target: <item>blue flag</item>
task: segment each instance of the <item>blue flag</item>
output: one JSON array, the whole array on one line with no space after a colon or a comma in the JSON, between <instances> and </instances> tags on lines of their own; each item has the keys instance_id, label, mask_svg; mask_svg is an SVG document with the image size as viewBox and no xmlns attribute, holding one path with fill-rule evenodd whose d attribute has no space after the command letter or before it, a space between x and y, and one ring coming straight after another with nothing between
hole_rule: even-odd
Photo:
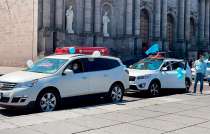
<instances>
[{"instance_id":1,"label":"blue flag","mask_svg":"<svg viewBox=\"0 0 210 134\"><path fill-rule=\"evenodd\" d=\"M147 55L152 54L159 52L159 44L155 44L153 45L145 52Z\"/></svg>"}]
</instances>

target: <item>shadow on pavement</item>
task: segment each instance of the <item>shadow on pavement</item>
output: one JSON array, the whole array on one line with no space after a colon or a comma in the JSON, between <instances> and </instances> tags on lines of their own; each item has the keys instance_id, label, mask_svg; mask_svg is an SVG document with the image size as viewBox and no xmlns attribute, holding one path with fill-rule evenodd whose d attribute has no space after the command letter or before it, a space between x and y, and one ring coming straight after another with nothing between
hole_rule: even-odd
<instances>
[{"instance_id":1,"label":"shadow on pavement","mask_svg":"<svg viewBox=\"0 0 210 134\"><path fill-rule=\"evenodd\" d=\"M111 103L102 97L88 96L84 97L78 97L66 99L62 101L62 105L60 109L57 111L62 110L68 110L78 108L92 107L97 106L109 105L113 103ZM18 116L31 114L38 113L31 109L0 109L0 117L1 119L1 115L8 117ZM130 93L126 93L124 98L122 102L121 103L117 103L117 105L125 105L125 103L130 102L142 100L151 98L146 92L136 93L128 92ZM177 94L181 94L185 93L181 90L166 90L161 92L161 96L168 96Z\"/></svg>"}]
</instances>

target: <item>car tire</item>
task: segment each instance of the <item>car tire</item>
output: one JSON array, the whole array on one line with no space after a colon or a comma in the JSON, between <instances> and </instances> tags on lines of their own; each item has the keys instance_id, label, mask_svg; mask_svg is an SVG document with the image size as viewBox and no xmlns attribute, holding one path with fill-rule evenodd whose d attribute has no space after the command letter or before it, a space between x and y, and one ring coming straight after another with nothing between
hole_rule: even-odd
<instances>
[{"instance_id":1,"label":"car tire","mask_svg":"<svg viewBox=\"0 0 210 134\"><path fill-rule=\"evenodd\" d=\"M59 107L60 103L60 97L58 93L52 90L45 90L41 92L38 96L36 102L36 109L40 112L50 112L55 110Z\"/></svg>"},{"instance_id":2,"label":"car tire","mask_svg":"<svg viewBox=\"0 0 210 134\"><path fill-rule=\"evenodd\" d=\"M121 84L115 83L117 84L113 84L110 89L108 95L108 100L114 103L117 103L122 101L123 100L124 92L124 88Z\"/></svg>"},{"instance_id":3,"label":"car tire","mask_svg":"<svg viewBox=\"0 0 210 134\"><path fill-rule=\"evenodd\" d=\"M185 84L186 88L185 86L185 92L188 93L189 93L190 88L191 84L189 80L187 79L185 80Z\"/></svg>"},{"instance_id":4,"label":"car tire","mask_svg":"<svg viewBox=\"0 0 210 134\"><path fill-rule=\"evenodd\" d=\"M152 82L149 86L149 92L150 96L155 97L159 96L160 94L160 84L157 82Z\"/></svg>"}]
</instances>

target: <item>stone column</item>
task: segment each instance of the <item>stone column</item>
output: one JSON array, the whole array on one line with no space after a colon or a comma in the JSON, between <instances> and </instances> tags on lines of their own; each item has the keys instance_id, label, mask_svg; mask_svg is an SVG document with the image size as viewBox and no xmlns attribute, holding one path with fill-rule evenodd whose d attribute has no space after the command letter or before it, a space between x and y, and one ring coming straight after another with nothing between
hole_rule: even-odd
<instances>
[{"instance_id":1,"label":"stone column","mask_svg":"<svg viewBox=\"0 0 210 134\"><path fill-rule=\"evenodd\" d=\"M85 18L84 22L85 24L84 23L85 28L84 26L84 31L88 33L92 32L92 0L85 0L85 3L84 12L85 10L84 14L85 12L84 17L85 15L84 19Z\"/></svg>"},{"instance_id":2,"label":"stone column","mask_svg":"<svg viewBox=\"0 0 210 134\"><path fill-rule=\"evenodd\" d=\"M185 40L188 41L190 40L190 16L191 12L190 14L191 9L190 11L191 7L191 0L186 0L185 5Z\"/></svg>"},{"instance_id":3,"label":"stone column","mask_svg":"<svg viewBox=\"0 0 210 134\"><path fill-rule=\"evenodd\" d=\"M126 27L125 25L126 29L125 27L126 33L126 35L128 35L127 41L128 41L127 45L128 51L129 52L128 56L133 56L134 54L134 41L132 36L133 32L133 0L126 0Z\"/></svg>"},{"instance_id":4,"label":"stone column","mask_svg":"<svg viewBox=\"0 0 210 134\"><path fill-rule=\"evenodd\" d=\"M101 0L95 0L95 4L94 2L95 6L95 32L97 33L101 33L101 26L102 22L100 21L102 21L101 14Z\"/></svg>"},{"instance_id":5,"label":"stone column","mask_svg":"<svg viewBox=\"0 0 210 134\"><path fill-rule=\"evenodd\" d=\"M179 56L183 58L184 58L185 52L185 41L184 43L185 34L184 29L185 31L184 27L185 29L184 25L185 27L185 0L178 0L178 21L177 36L177 46L175 48L177 51L178 52L179 50L180 54L179 52L180 55Z\"/></svg>"},{"instance_id":6,"label":"stone column","mask_svg":"<svg viewBox=\"0 0 210 134\"><path fill-rule=\"evenodd\" d=\"M205 9L205 41L207 42L205 42L207 46L209 43L209 27L210 29L209 24L209 18L210 20L209 12L210 12L209 8L210 4L209 5L209 0L206 0Z\"/></svg>"},{"instance_id":7,"label":"stone column","mask_svg":"<svg viewBox=\"0 0 210 134\"><path fill-rule=\"evenodd\" d=\"M51 25L51 0L43 0L43 26L46 27L50 27Z\"/></svg>"},{"instance_id":8,"label":"stone column","mask_svg":"<svg viewBox=\"0 0 210 134\"><path fill-rule=\"evenodd\" d=\"M160 41L160 29L161 25L160 27L161 19L161 0L153 0L154 4L153 2L154 6L153 4L154 10L154 15L153 30L153 40L156 41Z\"/></svg>"},{"instance_id":9,"label":"stone column","mask_svg":"<svg viewBox=\"0 0 210 134\"><path fill-rule=\"evenodd\" d=\"M63 11L64 9L65 11L64 2L63 0L56 0L56 11L55 15L56 19L55 17L56 21L55 24L56 22L56 28L60 30L64 29L63 28L63 24L65 24L63 21L63 14L64 16Z\"/></svg>"},{"instance_id":10,"label":"stone column","mask_svg":"<svg viewBox=\"0 0 210 134\"><path fill-rule=\"evenodd\" d=\"M140 35L140 10L141 12L140 5L140 0L135 0L135 35Z\"/></svg>"},{"instance_id":11,"label":"stone column","mask_svg":"<svg viewBox=\"0 0 210 134\"><path fill-rule=\"evenodd\" d=\"M42 40L41 43L42 41L41 45L42 45L41 55L47 55L52 53L53 51L53 32L52 30L54 22L53 21L52 17L54 12L53 13L54 8L51 6L54 5L52 0L43 0L43 25L42 34L43 36L41 40Z\"/></svg>"},{"instance_id":12,"label":"stone column","mask_svg":"<svg viewBox=\"0 0 210 134\"><path fill-rule=\"evenodd\" d=\"M125 11L126 0L116 0L116 6L115 8L116 12L115 16L116 14L115 18L116 17L115 19L117 20L117 27L116 25L117 29L117 34L118 36L122 36L124 35L126 30L125 31L126 27L125 29L126 25L125 20L125 13L126 9ZM113 21L112 19L111 21Z\"/></svg>"},{"instance_id":13,"label":"stone column","mask_svg":"<svg viewBox=\"0 0 210 134\"><path fill-rule=\"evenodd\" d=\"M43 0L38 0L38 29L41 29L43 26Z\"/></svg>"},{"instance_id":14,"label":"stone column","mask_svg":"<svg viewBox=\"0 0 210 134\"><path fill-rule=\"evenodd\" d=\"M126 34L128 35L132 35L133 31L133 0L127 0L126 6L127 4L126 15Z\"/></svg>"},{"instance_id":15,"label":"stone column","mask_svg":"<svg viewBox=\"0 0 210 134\"><path fill-rule=\"evenodd\" d=\"M135 20L134 27L134 32L135 36L134 43L134 47L135 51L134 49L134 54L138 56L141 55L142 45L140 38L140 11L141 13L140 4L141 0L135 0L134 3L135 1L134 6L135 4L134 17L135 17L134 22Z\"/></svg>"},{"instance_id":16,"label":"stone column","mask_svg":"<svg viewBox=\"0 0 210 134\"><path fill-rule=\"evenodd\" d=\"M199 3L199 31L198 35L199 45L198 43L200 49L202 47L204 42L204 36L205 38L204 34L205 22L205 10L206 12L205 7L205 0L200 0Z\"/></svg>"},{"instance_id":17,"label":"stone column","mask_svg":"<svg viewBox=\"0 0 210 134\"><path fill-rule=\"evenodd\" d=\"M163 51L167 50L169 48L167 47L166 47L167 33L167 1L169 0L162 0L162 13L161 17L162 15L161 22L162 20L161 29L162 40L163 42L162 47Z\"/></svg>"},{"instance_id":18,"label":"stone column","mask_svg":"<svg viewBox=\"0 0 210 134\"><path fill-rule=\"evenodd\" d=\"M190 44L190 18L191 12L190 14L191 8L191 2L190 1L192 0L186 0L185 3L185 38L186 42L185 46L186 44L185 49L185 58L188 58L188 53L189 53L188 49Z\"/></svg>"},{"instance_id":19,"label":"stone column","mask_svg":"<svg viewBox=\"0 0 210 134\"><path fill-rule=\"evenodd\" d=\"M83 15L84 17L84 0L75 0L76 11L75 14L77 16L73 17L75 18L76 26L75 32L78 33L82 33L84 29L84 25L83 21L84 23L83 19L84 21Z\"/></svg>"},{"instance_id":20,"label":"stone column","mask_svg":"<svg viewBox=\"0 0 210 134\"><path fill-rule=\"evenodd\" d=\"M177 36L177 40L180 42L184 42L184 28L185 22L184 24L185 20L185 15L184 17L185 13L184 15L185 11L185 0L178 0L178 23Z\"/></svg>"}]
</instances>

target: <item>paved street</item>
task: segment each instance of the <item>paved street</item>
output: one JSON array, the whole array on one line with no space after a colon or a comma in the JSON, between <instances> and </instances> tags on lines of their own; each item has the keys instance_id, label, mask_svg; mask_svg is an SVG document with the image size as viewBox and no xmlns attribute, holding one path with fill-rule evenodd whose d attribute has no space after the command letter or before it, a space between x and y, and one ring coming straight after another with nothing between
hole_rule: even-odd
<instances>
[{"instance_id":1,"label":"paved street","mask_svg":"<svg viewBox=\"0 0 210 134\"><path fill-rule=\"evenodd\" d=\"M18 111L9 111L4 109L0 109L0 134L54 134L60 133L61 134L68 134L72 133L77 134L118 134L116 133L125 134L159 134L163 133L174 134L210 134L210 92L205 90L205 95L201 95L185 94L174 92L173 94L165 93L162 97L152 98L144 97L143 95L135 94L128 94L128 97L124 97L124 102L120 104L110 104L99 100L96 102L93 100L88 101L84 100L79 101L84 105L76 104L73 106L65 106L62 110L46 113L34 113ZM205 85L205 89L209 88Z\"/></svg>"}]
</instances>

